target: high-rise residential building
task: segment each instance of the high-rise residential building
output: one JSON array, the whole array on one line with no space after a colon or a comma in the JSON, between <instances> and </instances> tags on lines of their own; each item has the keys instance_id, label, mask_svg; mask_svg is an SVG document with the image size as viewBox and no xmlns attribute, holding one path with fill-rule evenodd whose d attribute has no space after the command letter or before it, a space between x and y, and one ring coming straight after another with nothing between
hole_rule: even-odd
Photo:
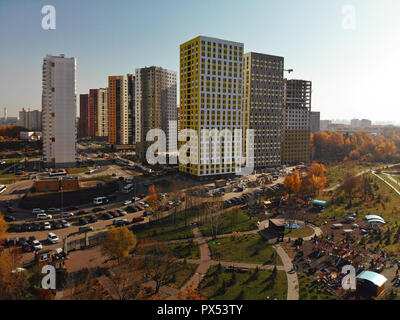
<instances>
[{"instance_id":1,"label":"high-rise residential building","mask_svg":"<svg viewBox=\"0 0 400 320\"><path fill-rule=\"evenodd\" d=\"M332 123L332 121L330 120L320 120L320 129L323 130L328 129Z\"/></svg>"},{"instance_id":2,"label":"high-rise residential building","mask_svg":"<svg viewBox=\"0 0 400 320\"><path fill-rule=\"evenodd\" d=\"M96 111L95 130L95 136L98 137L107 137L108 135L108 89L106 88L101 88L99 89L95 89L95 107Z\"/></svg>"},{"instance_id":3,"label":"high-rise residential building","mask_svg":"<svg viewBox=\"0 0 400 320\"><path fill-rule=\"evenodd\" d=\"M42 115L41 111L36 110L30 111L26 111L23 107L23 110L19 112L19 118L18 125L23 127L31 131L41 131L42 129Z\"/></svg>"},{"instance_id":4,"label":"high-rise residential building","mask_svg":"<svg viewBox=\"0 0 400 320\"><path fill-rule=\"evenodd\" d=\"M361 127L371 127L372 125L372 121L367 119L362 119L360 123Z\"/></svg>"},{"instance_id":5,"label":"high-rise residential building","mask_svg":"<svg viewBox=\"0 0 400 320\"><path fill-rule=\"evenodd\" d=\"M243 118L243 130L244 134L248 129L254 130L254 165L255 169L279 166L281 163L281 149L284 101L284 85L283 81L284 65L284 58L282 57L251 52L244 55L244 77ZM243 137L243 154L245 154L246 148L246 139Z\"/></svg>"},{"instance_id":6,"label":"high-rise residential building","mask_svg":"<svg viewBox=\"0 0 400 320\"><path fill-rule=\"evenodd\" d=\"M285 79L285 99L284 122L284 131L282 143L282 164L293 164L301 162L307 163L310 162L310 123L311 101L311 93L312 85L311 81L301 80L289 80Z\"/></svg>"},{"instance_id":7,"label":"high-rise residential building","mask_svg":"<svg viewBox=\"0 0 400 320\"><path fill-rule=\"evenodd\" d=\"M134 118L135 112L134 113L135 90L134 92L135 84L135 76L131 74L126 75L116 76L109 76L108 81L108 140L110 144L117 145L129 145L134 143L134 126L135 122Z\"/></svg>"},{"instance_id":8,"label":"high-rise residential building","mask_svg":"<svg viewBox=\"0 0 400 320\"><path fill-rule=\"evenodd\" d=\"M42 103L43 151L44 161L57 167L65 167L74 165L76 156L76 132L75 128L76 110L76 62L75 58L67 58L63 55L56 56L48 55L43 59Z\"/></svg>"},{"instance_id":9,"label":"high-rise residential building","mask_svg":"<svg viewBox=\"0 0 400 320\"><path fill-rule=\"evenodd\" d=\"M193 147L185 153L189 161L180 161L179 166L180 171L198 177L215 176L234 173L241 164L241 158L233 156L242 149L241 138L235 138L234 131L242 128L241 118L242 114L243 58L244 45L241 43L202 36L199 36L180 45L180 92L179 125L180 130L191 129L197 134L198 139L189 135L188 139ZM226 151L220 141L212 138L212 134L206 132L215 129L220 132L228 128L232 133L232 138L227 137L226 142L233 147ZM179 142L180 147L187 142Z\"/></svg>"},{"instance_id":10,"label":"high-rise residential building","mask_svg":"<svg viewBox=\"0 0 400 320\"><path fill-rule=\"evenodd\" d=\"M146 142L146 136L149 130L157 128L162 129L166 135L166 151L176 152L177 146L177 72L153 66L136 69L135 76L135 133L136 151L139 157L143 160L145 155L146 146L153 142ZM170 141L170 136L173 137Z\"/></svg>"},{"instance_id":11,"label":"high-rise residential building","mask_svg":"<svg viewBox=\"0 0 400 320\"><path fill-rule=\"evenodd\" d=\"M361 121L358 119L352 119L350 123L351 127L356 128L361 126Z\"/></svg>"},{"instance_id":12,"label":"high-rise residential building","mask_svg":"<svg viewBox=\"0 0 400 320\"><path fill-rule=\"evenodd\" d=\"M311 132L314 133L319 132L320 130L320 112L311 112L310 115L310 124Z\"/></svg>"},{"instance_id":13,"label":"high-rise residential building","mask_svg":"<svg viewBox=\"0 0 400 320\"><path fill-rule=\"evenodd\" d=\"M88 111L89 103L89 95L87 94L80 94L80 107L79 128L79 136L82 137L87 137L89 136L88 125L88 115L89 109Z\"/></svg>"}]
</instances>

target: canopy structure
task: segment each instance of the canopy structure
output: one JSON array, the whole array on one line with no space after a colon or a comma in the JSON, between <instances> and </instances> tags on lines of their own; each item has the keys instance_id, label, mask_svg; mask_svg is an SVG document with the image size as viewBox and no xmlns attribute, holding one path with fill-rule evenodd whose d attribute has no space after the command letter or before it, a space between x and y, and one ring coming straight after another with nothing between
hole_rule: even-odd
<instances>
[{"instance_id":1,"label":"canopy structure","mask_svg":"<svg viewBox=\"0 0 400 320\"><path fill-rule=\"evenodd\" d=\"M325 201L318 200L314 200L313 203L313 205L317 205L320 206L325 207L327 206L327 202Z\"/></svg>"},{"instance_id":2,"label":"canopy structure","mask_svg":"<svg viewBox=\"0 0 400 320\"><path fill-rule=\"evenodd\" d=\"M378 287L381 287L387 280L387 278L380 274L370 271L364 271L358 275L357 278L358 279L363 279L368 281L372 283Z\"/></svg>"},{"instance_id":3,"label":"canopy structure","mask_svg":"<svg viewBox=\"0 0 400 320\"><path fill-rule=\"evenodd\" d=\"M370 223L379 223L386 224L386 223L382 217L375 215L370 215L366 216L366 218L369 224Z\"/></svg>"}]
</instances>

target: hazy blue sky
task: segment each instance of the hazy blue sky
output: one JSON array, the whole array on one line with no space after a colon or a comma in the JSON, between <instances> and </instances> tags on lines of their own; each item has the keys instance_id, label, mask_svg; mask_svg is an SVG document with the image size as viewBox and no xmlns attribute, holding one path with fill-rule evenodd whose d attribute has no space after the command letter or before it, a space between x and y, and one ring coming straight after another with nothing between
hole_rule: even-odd
<instances>
[{"instance_id":1,"label":"hazy blue sky","mask_svg":"<svg viewBox=\"0 0 400 320\"><path fill-rule=\"evenodd\" d=\"M400 121L399 83L400 67L400 0L394 0L177 0L115 1L97 0L0 0L0 116L5 105L10 116L15 116L22 107L41 108L41 69L43 57L48 53L56 55L61 53L77 58L78 67L77 94L85 93L88 89L107 86L107 76L131 73L138 67L155 65L178 71L179 63L179 44L200 34L245 43L245 50L285 56L285 67L296 70L289 77L313 80L313 109L321 111L321 118L365 118ZM41 7L50 4L56 8L56 30L43 30L41 26ZM343 28L344 15L342 10L347 4L355 8L356 29Z\"/></svg>"}]
</instances>

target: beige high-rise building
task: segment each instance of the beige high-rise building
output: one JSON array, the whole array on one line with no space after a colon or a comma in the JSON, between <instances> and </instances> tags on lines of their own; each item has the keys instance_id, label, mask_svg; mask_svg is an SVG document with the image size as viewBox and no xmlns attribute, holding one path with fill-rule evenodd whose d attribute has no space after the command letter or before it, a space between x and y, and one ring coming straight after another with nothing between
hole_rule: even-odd
<instances>
[{"instance_id":1,"label":"beige high-rise building","mask_svg":"<svg viewBox=\"0 0 400 320\"><path fill-rule=\"evenodd\" d=\"M177 138L174 138L170 141L169 137L171 132L177 137L177 72L153 66L152 67L138 68L135 72L135 133L136 151L139 157L143 159L145 155L146 148L150 142L146 143L146 136L149 130L157 128L163 130L166 135L166 151L175 151L177 148Z\"/></svg>"},{"instance_id":2,"label":"beige high-rise building","mask_svg":"<svg viewBox=\"0 0 400 320\"><path fill-rule=\"evenodd\" d=\"M108 83L108 140L111 145L126 145L134 143L134 100L135 102L134 89L135 77L131 74L126 75L116 76L109 76Z\"/></svg>"},{"instance_id":3,"label":"beige high-rise building","mask_svg":"<svg viewBox=\"0 0 400 320\"><path fill-rule=\"evenodd\" d=\"M284 58L260 53L249 52L244 55L244 87L243 110L243 131L245 135L247 129L254 130L254 165L255 169L260 169L270 167L275 167L281 165L281 148L283 117L284 95L284 85L283 81L284 63ZM243 155L246 151L246 140L244 136L243 141Z\"/></svg>"},{"instance_id":4,"label":"beige high-rise building","mask_svg":"<svg viewBox=\"0 0 400 320\"><path fill-rule=\"evenodd\" d=\"M285 79L285 101L284 124L284 134L282 144L282 164L296 164L300 162L309 163L311 158L310 141L310 123L311 101L311 93L312 85L311 81L301 80L289 80Z\"/></svg>"},{"instance_id":5,"label":"beige high-rise building","mask_svg":"<svg viewBox=\"0 0 400 320\"><path fill-rule=\"evenodd\" d=\"M94 100L95 98L94 105L96 111L95 132L95 136L100 137L108 137L108 88L101 88L99 89L95 89Z\"/></svg>"}]
</instances>

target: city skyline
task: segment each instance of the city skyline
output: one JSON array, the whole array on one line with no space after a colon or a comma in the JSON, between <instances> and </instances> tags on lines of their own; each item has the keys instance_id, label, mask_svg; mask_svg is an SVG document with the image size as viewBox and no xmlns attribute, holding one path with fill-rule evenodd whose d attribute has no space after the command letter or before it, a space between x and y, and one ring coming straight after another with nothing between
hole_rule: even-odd
<instances>
[{"instance_id":1,"label":"city skyline","mask_svg":"<svg viewBox=\"0 0 400 320\"><path fill-rule=\"evenodd\" d=\"M87 92L91 89L105 87L109 75L133 73L136 68L158 65L171 70L179 70L179 44L200 34L244 43L244 53L252 51L285 57L285 68L295 69L289 78L313 80L313 110L321 111L321 119L348 118L364 118L376 121L385 121L399 117L395 93L395 78L399 70L396 61L400 48L396 42L391 40L393 31L400 25L395 19L396 13L400 11L400 5L394 1L337 1L328 4L313 0L306 4L295 1L283 1L279 4L271 1L253 1L248 4L229 0L229 14L224 13L228 2L209 3L171 1L167 2L153 1L149 3L120 1L118 9L108 10L111 5L103 1L81 3L52 1L57 13L57 30L42 30L41 25L41 7L46 4L22 1L0 1L0 39L4 46L0 67L3 71L0 76L0 107L7 107L9 117L17 116L22 107L40 110L41 60L48 52L56 55L62 53L76 58L79 66L77 83L78 94ZM346 29L343 25L343 9L347 5L354 6L356 22L355 29ZM209 20L219 22L205 24L201 17L205 14L209 16ZM146 14L136 14L150 12L155 19L148 19ZM188 14L194 11L199 12L195 17ZM283 13L286 19L280 20ZM380 112L375 113L378 105Z\"/></svg>"}]
</instances>

